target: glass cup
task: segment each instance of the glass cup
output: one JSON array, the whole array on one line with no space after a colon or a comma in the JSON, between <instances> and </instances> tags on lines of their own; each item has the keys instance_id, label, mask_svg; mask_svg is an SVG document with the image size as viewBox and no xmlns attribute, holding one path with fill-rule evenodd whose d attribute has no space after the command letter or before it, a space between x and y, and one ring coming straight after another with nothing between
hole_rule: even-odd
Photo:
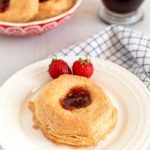
<instances>
[{"instance_id":1,"label":"glass cup","mask_svg":"<svg viewBox=\"0 0 150 150\"><path fill-rule=\"evenodd\" d=\"M134 24L138 22L143 19L143 14L140 8L140 7L144 0L102 0L103 7L101 8L100 13L100 17L105 23L112 24L116 24L127 25Z\"/></svg>"}]
</instances>

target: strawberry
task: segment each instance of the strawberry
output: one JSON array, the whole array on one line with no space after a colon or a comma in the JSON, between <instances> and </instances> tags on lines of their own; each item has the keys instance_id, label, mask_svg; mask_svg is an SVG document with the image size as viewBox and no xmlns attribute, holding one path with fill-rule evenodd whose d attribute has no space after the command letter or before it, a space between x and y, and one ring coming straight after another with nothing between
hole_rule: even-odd
<instances>
[{"instance_id":1,"label":"strawberry","mask_svg":"<svg viewBox=\"0 0 150 150\"><path fill-rule=\"evenodd\" d=\"M79 58L79 60L75 61L72 68L73 68L73 74L76 75L83 76L88 78L92 76L94 69L93 65L90 60L91 59L83 59Z\"/></svg>"},{"instance_id":2,"label":"strawberry","mask_svg":"<svg viewBox=\"0 0 150 150\"><path fill-rule=\"evenodd\" d=\"M48 71L50 76L55 79L56 78L63 74L71 74L71 71L68 65L64 60L60 59L53 59L50 65L49 64L49 68Z\"/></svg>"}]
</instances>

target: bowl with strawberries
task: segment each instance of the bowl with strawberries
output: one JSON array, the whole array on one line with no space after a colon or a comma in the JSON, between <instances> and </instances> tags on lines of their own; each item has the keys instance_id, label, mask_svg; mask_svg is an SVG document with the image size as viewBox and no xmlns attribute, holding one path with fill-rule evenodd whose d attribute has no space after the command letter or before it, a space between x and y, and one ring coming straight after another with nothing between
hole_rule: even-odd
<instances>
[{"instance_id":1,"label":"bowl with strawberries","mask_svg":"<svg viewBox=\"0 0 150 150\"><path fill-rule=\"evenodd\" d=\"M34 35L41 34L45 32L49 31L57 27L61 24L69 20L81 4L82 0L31 0L14 0L16 1L10 0L1 0L0 3L0 34L16 36L21 36Z\"/></svg>"}]
</instances>

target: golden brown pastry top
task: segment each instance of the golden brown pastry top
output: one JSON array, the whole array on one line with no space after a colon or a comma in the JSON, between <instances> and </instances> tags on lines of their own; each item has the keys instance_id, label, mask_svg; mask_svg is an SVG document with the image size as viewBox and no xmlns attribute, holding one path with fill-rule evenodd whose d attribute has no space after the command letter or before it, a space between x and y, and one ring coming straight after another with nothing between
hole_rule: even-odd
<instances>
[{"instance_id":1,"label":"golden brown pastry top","mask_svg":"<svg viewBox=\"0 0 150 150\"><path fill-rule=\"evenodd\" d=\"M33 116L36 127L40 129L47 138L55 142L69 145L78 146L88 146L93 145L97 143L107 135L113 129L116 124L117 120L117 114L116 110L113 106L103 90L103 89L89 79L83 77L72 75L63 75L58 78L50 82L45 86L40 91L33 101L30 104L30 108L33 112ZM67 109L62 107L61 103L62 99L63 101L67 96L71 89L76 89L81 88L88 92L91 102L84 107L73 109Z\"/></svg>"},{"instance_id":2,"label":"golden brown pastry top","mask_svg":"<svg viewBox=\"0 0 150 150\"><path fill-rule=\"evenodd\" d=\"M66 129L68 125L74 124L74 125L84 129L92 122L96 120L99 116L103 115L106 111L109 111L111 104L109 100L106 96L104 92L100 87L90 80L86 78L77 76L69 75L63 75L57 79L52 81L45 86L42 90L38 97L37 96L34 102L35 112L39 118L40 118L41 122L46 122L44 123L49 124L49 118L51 118L51 120L55 117L57 117L57 121L60 122L65 119L64 126ZM90 97L92 101L91 104L84 108L78 109L72 110L74 111L69 111L65 109L61 106L59 101L67 95L69 90L75 87L80 87L78 86L82 87L88 91L89 91ZM43 113L45 113L45 117L43 117ZM75 123L78 122L78 124ZM53 115L56 114L58 115Z\"/></svg>"},{"instance_id":3,"label":"golden brown pastry top","mask_svg":"<svg viewBox=\"0 0 150 150\"><path fill-rule=\"evenodd\" d=\"M27 22L31 20L38 12L39 2L38 0L11 0L9 1L9 5L8 7L4 12L0 12L0 21L13 22Z\"/></svg>"},{"instance_id":4,"label":"golden brown pastry top","mask_svg":"<svg viewBox=\"0 0 150 150\"><path fill-rule=\"evenodd\" d=\"M47 19L58 15L68 10L74 5L75 1L73 0L42 0L42 2L41 2L38 0L0 0L0 21L13 22L20 22L20 23L33 21Z\"/></svg>"},{"instance_id":5,"label":"golden brown pastry top","mask_svg":"<svg viewBox=\"0 0 150 150\"><path fill-rule=\"evenodd\" d=\"M41 20L53 17L61 14L65 12L71 8L72 8L75 3L75 0L47 0L45 1L40 3L39 6L39 10L35 17L34 16L33 20Z\"/></svg>"}]
</instances>

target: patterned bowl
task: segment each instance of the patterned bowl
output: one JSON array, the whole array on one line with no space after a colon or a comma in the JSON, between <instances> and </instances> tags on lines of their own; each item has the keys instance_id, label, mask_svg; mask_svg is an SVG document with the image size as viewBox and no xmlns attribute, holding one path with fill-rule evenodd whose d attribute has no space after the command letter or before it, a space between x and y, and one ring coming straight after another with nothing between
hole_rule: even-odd
<instances>
[{"instance_id":1,"label":"patterned bowl","mask_svg":"<svg viewBox=\"0 0 150 150\"><path fill-rule=\"evenodd\" d=\"M71 9L64 13L58 16L48 19L40 21L31 22L27 23L14 23L4 22L0 21L0 34L16 36L20 36L35 35L40 34L53 29L57 27L59 25L63 23L69 19L73 15L76 10L80 5L82 1L83 0L76 0L76 2L74 6Z\"/></svg>"}]
</instances>

